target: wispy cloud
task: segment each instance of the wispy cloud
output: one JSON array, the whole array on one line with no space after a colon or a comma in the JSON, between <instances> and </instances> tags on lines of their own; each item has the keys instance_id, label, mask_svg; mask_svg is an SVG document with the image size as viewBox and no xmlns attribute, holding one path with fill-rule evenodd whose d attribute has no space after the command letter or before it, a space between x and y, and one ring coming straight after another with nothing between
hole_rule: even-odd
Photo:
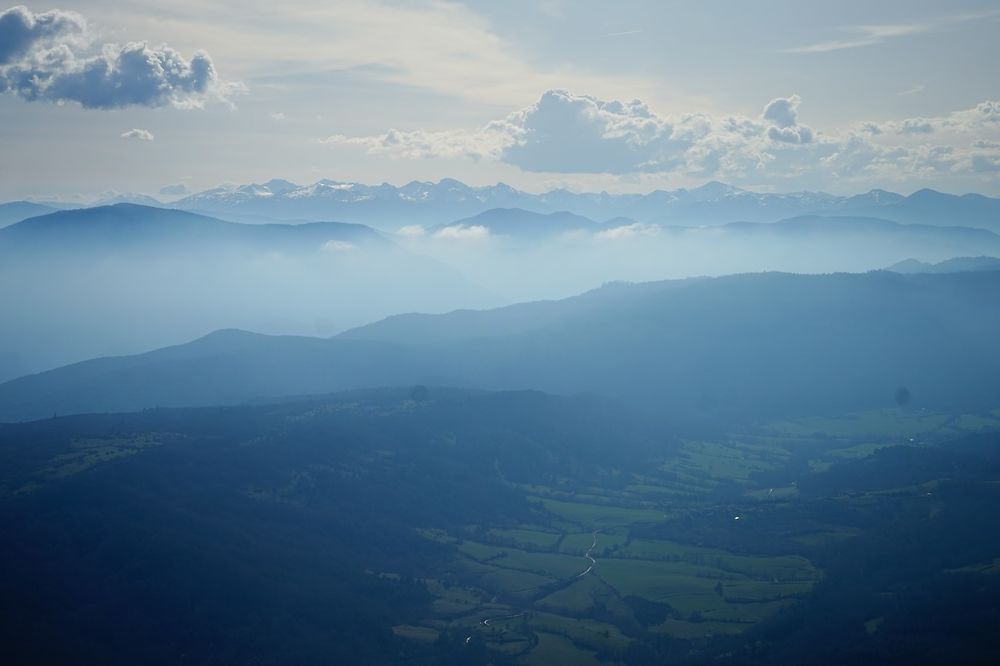
<instances>
[{"instance_id":1,"label":"wispy cloud","mask_svg":"<svg viewBox=\"0 0 1000 666\"><path fill-rule=\"evenodd\" d=\"M604 36L611 37L617 37L633 35L640 34L645 31L640 29L631 30L623 31L608 33Z\"/></svg>"},{"instance_id":2,"label":"wispy cloud","mask_svg":"<svg viewBox=\"0 0 1000 666\"><path fill-rule=\"evenodd\" d=\"M848 34L843 38L824 41L812 44L785 49L786 53L806 54L811 53L821 53L877 45L896 38L938 32L946 29L1000 16L1000 10L990 10L982 12L966 13L949 16L943 16L917 22L882 24L865 24L848 27L844 31Z\"/></svg>"},{"instance_id":3,"label":"wispy cloud","mask_svg":"<svg viewBox=\"0 0 1000 666\"><path fill-rule=\"evenodd\" d=\"M896 96L907 96L919 93L925 90L925 84L918 84L904 90L898 92Z\"/></svg>"}]
</instances>

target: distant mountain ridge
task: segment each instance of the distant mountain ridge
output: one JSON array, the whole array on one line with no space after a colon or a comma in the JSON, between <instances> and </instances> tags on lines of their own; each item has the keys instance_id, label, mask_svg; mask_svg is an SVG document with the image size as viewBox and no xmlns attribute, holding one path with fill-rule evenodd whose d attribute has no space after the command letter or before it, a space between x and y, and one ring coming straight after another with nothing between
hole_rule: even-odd
<instances>
[{"instance_id":1,"label":"distant mountain ridge","mask_svg":"<svg viewBox=\"0 0 1000 666\"><path fill-rule=\"evenodd\" d=\"M886 270L904 274L925 273L947 273L985 271L1000 271L1000 258L987 256L979 256L977 257L957 257L936 263L930 263L912 259L904 260L886 268Z\"/></svg>"},{"instance_id":2,"label":"distant mountain ridge","mask_svg":"<svg viewBox=\"0 0 1000 666\"><path fill-rule=\"evenodd\" d=\"M149 249L163 250L163 243L223 242L258 246L274 250L296 246L317 249L324 243L332 240L386 246L390 243L378 233L363 225L332 222L320 222L298 225L275 224L249 225L229 222L189 212L128 203L118 203L97 207L56 211L23 220L0 230L0 253L9 248L27 245L30 251L39 251L43 246L76 252L87 246L102 245L141 245L157 243Z\"/></svg>"},{"instance_id":3,"label":"distant mountain ridge","mask_svg":"<svg viewBox=\"0 0 1000 666\"><path fill-rule=\"evenodd\" d=\"M447 311L457 308L503 304L504 300L436 259L411 252L368 226L334 222L238 224L184 211L127 204L52 212L0 229L0 302L5 316L0 317L0 380L88 358L154 349L222 328L238 327L270 333L329 334L404 310Z\"/></svg>"},{"instance_id":4,"label":"distant mountain ridge","mask_svg":"<svg viewBox=\"0 0 1000 666\"><path fill-rule=\"evenodd\" d=\"M616 218L671 225L714 225L736 221L767 222L805 215L844 215L877 217L898 222L985 228L1000 232L1000 199L975 194L955 195L924 189L907 196L879 189L847 197L820 192L760 193L713 181L692 189L658 190L643 194L613 194L606 192L572 192L563 188L535 194L519 190L501 182L490 186L470 186L449 177L436 182L413 181L401 186L384 183L376 185L325 179L304 185L277 178L261 183L222 186L191 194L169 204L141 194L109 194L96 204L133 203L199 212L239 222L343 220L391 230L410 224L437 226L473 217L492 209L517 208L540 214L566 212L600 221ZM22 203L0 204L0 227L4 219L3 206Z\"/></svg>"},{"instance_id":5,"label":"distant mountain ridge","mask_svg":"<svg viewBox=\"0 0 1000 666\"><path fill-rule=\"evenodd\" d=\"M897 388L905 385L917 404L937 409L995 405L1000 398L1000 360L993 350L1000 331L1000 272L904 275L883 271L864 274L803 275L768 273L634 285L612 285L576 299L523 305L497 310L394 317L331 339L264 336L233 331L218 333L191 343L136 356L98 359L0 384L0 420L33 419L68 413L139 410L147 407L220 405L355 388L420 384L489 389L534 389L560 393L590 392L617 398L679 419L720 423L729 419L862 410L893 406ZM962 382L947 381L962 372Z\"/></svg>"},{"instance_id":6,"label":"distant mountain ridge","mask_svg":"<svg viewBox=\"0 0 1000 666\"><path fill-rule=\"evenodd\" d=\"M285 219L339 219L392 229L408 224L439 225L474 216L495 208L519 208L536 213L566 212L601 221L621 217L643 222L685 225L717 224L736 221L769 221L809 214L834 215L866 215L903 222L982 227L1000 231L1000 200L973 194L958 196L925 189L908 196L877 189L853 196L839 196L820 192L756 193L714 181L694 189L658 190L644 194L577 193L562 189L536 194L521 191L502 183L490 186L469 186L451 178L435 182L414 181L398 187L387 183L376 185L326 180L303 186L276 178L265 183L214 188L188 196L170 205L181 209L246 216L248 221L261 217Z\"/></svg>"},{"instance_id":7,"label":"distant mountain ridge","mask_svg":"<svg viewBox=\"0 0 1000 666\"><path fill-rule=\"evenodd\" d=\"M0 228L6 227L32 217L46 214L58 210L57 208L41 204L25 201L15 201L1 204L0 205Z\"/></svg>"}]
</instances>

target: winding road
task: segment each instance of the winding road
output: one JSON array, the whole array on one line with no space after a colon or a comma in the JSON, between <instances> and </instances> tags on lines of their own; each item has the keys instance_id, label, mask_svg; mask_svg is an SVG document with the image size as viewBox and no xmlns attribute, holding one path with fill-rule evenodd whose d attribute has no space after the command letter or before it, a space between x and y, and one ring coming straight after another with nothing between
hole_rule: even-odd
<instances>
[{"instance_id":1,"label":"winding road","mask_svg":"<svg viewBox=\"0 0 1000 666\"><path fill-rule=\"evenodd\" d=\"M596 560L592 555L593 550L596 548L597 542L597 536L601 530L595 530L592 534L593 540L591 545L585 554L584 557L589 560L590 564L585 570L575 576L575 578L580 578L585 576L591 572L596 564Z\"/></svg>"},{"instance_id":2,"label":"winding road","mask_svg":"<svg viewBox=\"0 0 1000 666\"><path fill-rule=\"evenodd\" d=\"M569 580L574 580L588 575L594 568L597 561L592 554L597 545L599 530L592 531L592 543L584 555L589 562L587 568ZM480 622L480 626L489 627L491 622L502 620L512 619L526 615L525 610L517 613L484 618ZM469 644L472 639L471 635L465 639L465 644Z\"/></svg>"}]
</instances>

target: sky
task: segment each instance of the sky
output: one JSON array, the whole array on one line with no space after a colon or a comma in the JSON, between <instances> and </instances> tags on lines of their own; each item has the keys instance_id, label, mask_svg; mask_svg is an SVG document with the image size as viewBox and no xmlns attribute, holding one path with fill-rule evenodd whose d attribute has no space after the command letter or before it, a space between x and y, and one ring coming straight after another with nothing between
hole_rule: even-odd
<instances>
[{"instance_id":1,"label":"sky","mask_svg":"<svg viewBox=\"0 0 1000 666\"><path fill-rule=\"evenodd\" d=\"M0 200L95 197L108 192L134 192L169 198L227 183L263 182L276 177L307 184L323 178L373 183L455 178L476 186L502 182L534 193L560 187L585 191L637 192L695 186L714 179L759 191L820 190L844 194L882 188L907 193L923 187L1000 196L1000 76L995 63L1000 34L1000 6L994 1L787 2L599 2L588 0L428 1L218 0L214 2L64 0L58 4L0 5Z\"/></svg>"}]
</instances>

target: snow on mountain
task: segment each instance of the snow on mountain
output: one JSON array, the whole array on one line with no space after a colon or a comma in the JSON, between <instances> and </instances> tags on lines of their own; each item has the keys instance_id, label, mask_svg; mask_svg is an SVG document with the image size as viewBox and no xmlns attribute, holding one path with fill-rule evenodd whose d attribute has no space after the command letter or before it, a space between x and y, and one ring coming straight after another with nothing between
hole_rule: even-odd
<instances>
[{"instance_id":1,"label":"snow on mountain","mask_svg":"<svg viewBox=\"0 0 1000 666\"><path fill-rule=\"evenodd\" d=\"M341 221L361 223L391 231L410 224L442 225L496 208L517 208L536 213L567 212L595 219L628 218L644 223L696 226L723 224L736 221L769 222L807 214L836 215L862 214L902 222L992 227L1000 212L1000 200L981 197L974 199L924 190L908 197L879 189L853 196L840 196L819 192L768 193L754 192L716 181L692 189L658 190L644 194L581 193L558 189L536 195L502 184L472 187L452 178L437 182L413 181L401 186L384 183L373 185L324 179L304 186L276 178L263 184L227 185L194 194L171 205L177 208L229 215L230 219L242 216L249 221L286 220Z\"/></svg>"}]
</instances>

